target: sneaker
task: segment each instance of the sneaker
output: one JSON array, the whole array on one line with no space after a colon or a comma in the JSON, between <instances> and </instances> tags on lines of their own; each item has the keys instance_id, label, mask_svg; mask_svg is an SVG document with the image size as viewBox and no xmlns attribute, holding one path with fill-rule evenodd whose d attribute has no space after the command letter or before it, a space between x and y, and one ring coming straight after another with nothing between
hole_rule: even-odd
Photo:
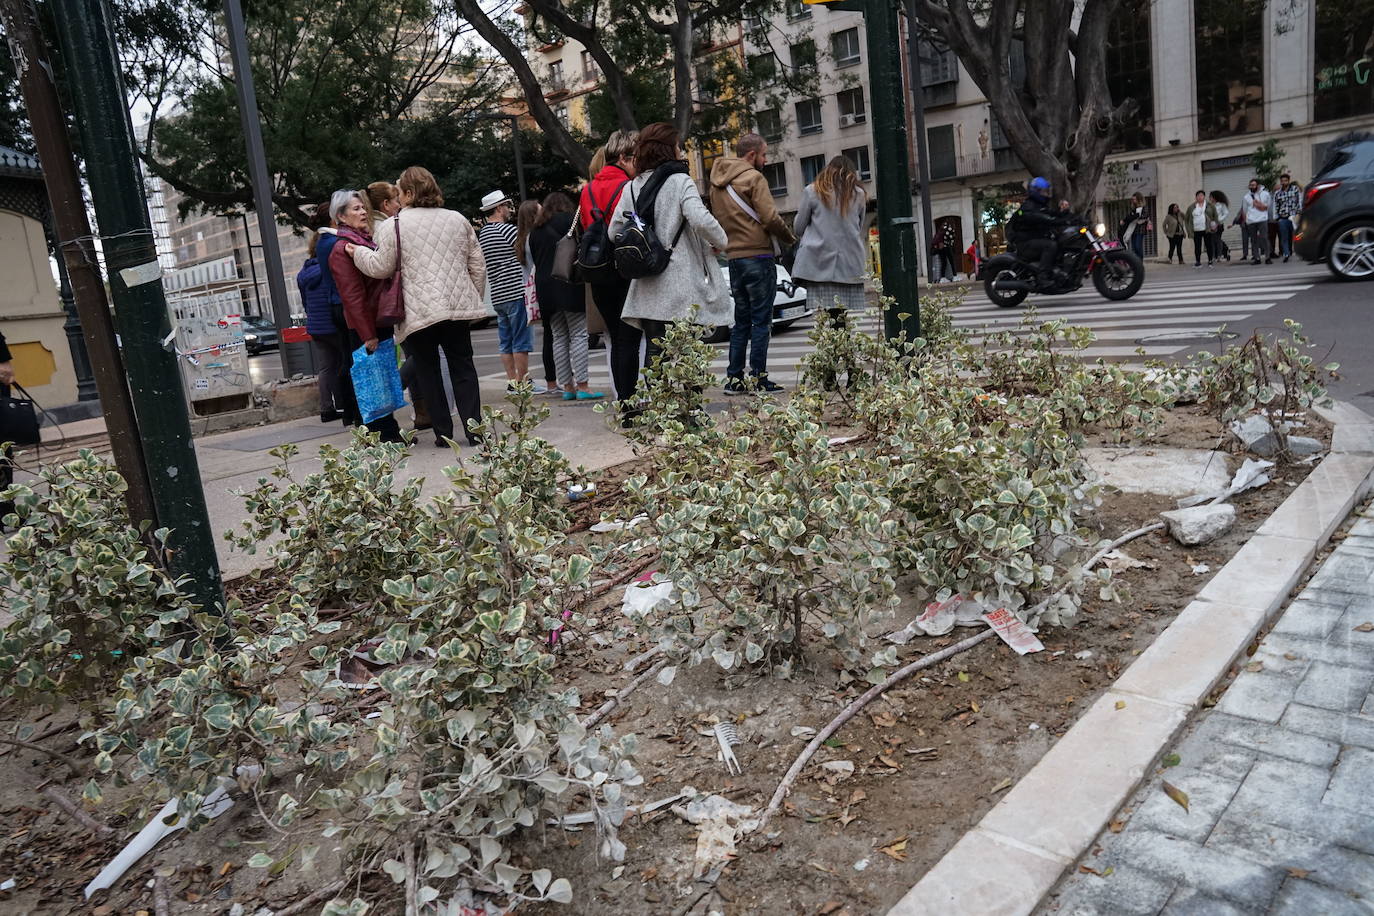
<instances>
[{"instance_id":1,"label":"sneaker","mask_svg":"<svg viewBox=\"0 0 1374 916\"><path fill-rule=\"evenodd\" d=\"M1207 265L1208 268L1213 268L1214 266L1214 262L1209 261Z\"/></svg>"},{"instance_id":2,"label":"sneaker","mask_svg":"<svg viewBox=\"0 0 1374 916\"><path fill-rule=\"evenodd\" d=\"M1203 265L1199 262L1194 265L1195 269L1200 269ZM1209 265L1210 267L1210 262Z\"/></svg>"},{"instance_id":3,"label":"sneaker","mask_svg":"<svg viewBox=\"0 0 1374 916\"><path fill-rule=\"evenodd\" d=\"M784 391L784 387L772 381L766 376L761 376L756 379L756 386L758 391L762 393L776 393Z\"/></svg>"},{"instance_id":4,"label":"sneaker","mask_svg":"<svg viewBox=\"0 0 1374 916\"><path fill-rule=\"evenodd\" d=\"M320 421L323 423L330 423L335 422L341 419L342 415L341 411L330 409L332 410L322 411L320 415Z\"/></svg>"},{"instance_id":5,"label":"sneaker","mask_svg":"<svg viewBox=\"0 0 1374 916\"><path fill-rule=\"evenodd\" d=\"M738 378L729 378L725 384L723 390L725 395L742 395L747 393L747 390L742 379Z\"/></svg>"},{"instance_id":6,"label":"sneaker","mask_svg":"<svg viewBox=\"0 0 1374 916\"><path fill-rule=\"evenodd\" d=\"M545 395L549 390L547 386L541 383L533 382L532 385L532 394L537 395Z\"/></svg>"}]
</instances>

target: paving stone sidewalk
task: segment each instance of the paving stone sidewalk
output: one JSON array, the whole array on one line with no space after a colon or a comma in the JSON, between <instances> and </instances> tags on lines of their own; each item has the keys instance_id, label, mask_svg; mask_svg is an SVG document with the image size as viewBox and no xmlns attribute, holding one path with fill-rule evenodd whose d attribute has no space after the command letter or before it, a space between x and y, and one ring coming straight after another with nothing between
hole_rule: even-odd
<instances>
[{"instance_id":1,"label":"paving stone sidewalk","mask_svg":"<svg viewBox=\"0 0 1374 916\"><path fill-rule=\"evenodd\" d=\"M1374 912L1374 511L1368 508L1299 596L1292 601L1214 709L1201 713L1170 749L1181 760L1175 767L1159 768L1118 817L1126 825L1119 833L1103 832L1083 864L1098 874L1079 871L1065 878L1037 912L1056 916L1262 913L1325 916ZM1162 791L1164 780L1187 793L1190 808L1186 811Z\"/></svg>"}]
</instances>

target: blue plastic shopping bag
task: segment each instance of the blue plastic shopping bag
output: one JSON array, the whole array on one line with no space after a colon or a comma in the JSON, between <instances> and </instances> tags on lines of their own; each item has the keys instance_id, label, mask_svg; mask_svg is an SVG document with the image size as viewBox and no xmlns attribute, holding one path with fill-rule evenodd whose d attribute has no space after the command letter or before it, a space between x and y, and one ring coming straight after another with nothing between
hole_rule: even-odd
<instances>
[{"instance_id":1,"label":"blue plastic shopping bag","mask_svg":"<svg viewBox=\"0 0 1374 916\"><path fill-rule=\"evenodd\" d=\"M368 353L364 345L352 353L351 376L359 409L364 423L370 423L395 411L405 405L404 393L398 367L397 354L394 339L380 341L374 353Z\"/></svg>"}]
</instances>

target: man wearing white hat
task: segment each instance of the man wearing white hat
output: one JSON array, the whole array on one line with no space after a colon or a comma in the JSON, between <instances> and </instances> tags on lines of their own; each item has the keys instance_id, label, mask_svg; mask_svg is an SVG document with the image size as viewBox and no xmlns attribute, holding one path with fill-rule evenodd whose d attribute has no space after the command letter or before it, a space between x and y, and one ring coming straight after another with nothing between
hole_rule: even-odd
<instances>
[{"instance_id":1,"label":"man wearing white hat","mask_svg":"<svg viewBox=\"0 0 1374 916\"><path fill-rule=\"evenodd\" d=\"M514 254L514 245L517 234L516 227L508 221L513 208L511 200L501 191L492 191L483 197L480 208L484 215L484 222L478 232L478 239L485 259L492 304L497 314L500 356L508 378L508 390L513 390L514 383L526 380L533 336L529 324L524 298L524 273Z\"/></svg>"}]
</instances>

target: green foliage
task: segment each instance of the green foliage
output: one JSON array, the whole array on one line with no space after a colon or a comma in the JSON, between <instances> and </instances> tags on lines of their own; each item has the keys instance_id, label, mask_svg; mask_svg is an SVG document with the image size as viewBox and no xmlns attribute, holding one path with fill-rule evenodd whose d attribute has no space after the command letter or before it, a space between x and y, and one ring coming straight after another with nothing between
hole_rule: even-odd
<instances>
[{"instance_id":1,"label":"green foliage","mask_svg":"<svg viewBox=\"0 0 1374 916\"><path fill-rule=\"evenodd\" d=\"M1282 334L1264 335L1257 331L1241 344L1231 346L1221 353L1197 352L1190 358L1193 381L1200 405L1226 424L1257 411L1269 421L1277 439L1280 458L1288 458L1288 421L1292 415L1316 405L1324 406L1330 403L1326 386L1340 366L1336 363L1320 364L1311 354L1317 348L1302 332L1302 324L1286 318Z\"/></svg>"},{"instance_id":2,"label":"green foliage","mask_svg":"<svg viewBox=\"0 0 1374 916\"><path fill-rule=\"evenodd\" d=\"M1271 138L1259 145L1250 156L1255 175L1264 189L1274 189L1279 183L1279 177L1286 170L1285 153L1276 139Z\"/></svg>"},{"instance_id":3,"label":"green foliage","mask_svg":"<svg viewBox=\"0 0 1374 916\"><path fill-rule=\"evenodd\" d=\"M384 600L383 581L400 569L414 568L424 547L420 531L424 511L419 500L423 478L408 478L396 489L397 475L406 457L405 445L379 442L375 434L358 430L348 448L320 447L321 469L298 481L289 461L300 452L294 443L278 447L270 453L282 463L243 495L248 514L240 532L227 531L225 537L236 548L251 555L263 548L272 562L271 569L289 583L278 604L296 595L313 608L375 609Z\"/></svg>"},{"instance_id":4,"label":"green foliage","mask_svg":"<svg viewBox=\"0 0 1374 916\"><path fill-rule=\"evenodd\" d=\"M83 699L102 692L131 659L169 640L191 612L178 584L166 576L130 521L124 499L126 483L107 460L85 449L75 460L42 469L38 481L9 488L5 496L16 504L6 522L20 529L8 539L0 571L0 591L11 619L0 632L0 696L15 696L27 702L55 706L68 696ZM161 545L166 532L156 532L149 542Z\"/></svg>"}]
</instances>

